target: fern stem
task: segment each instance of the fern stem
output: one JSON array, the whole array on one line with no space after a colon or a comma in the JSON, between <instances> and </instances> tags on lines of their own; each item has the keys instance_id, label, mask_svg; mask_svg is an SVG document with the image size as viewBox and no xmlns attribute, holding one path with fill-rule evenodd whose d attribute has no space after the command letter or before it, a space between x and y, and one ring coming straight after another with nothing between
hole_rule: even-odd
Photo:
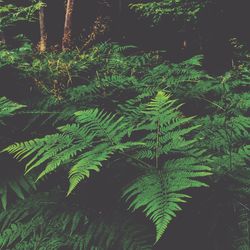
<instances>
[{"instance_id":1,"label":"fern stem","mask_svg":"<svg viewBox=\"0 0 250 250\"><path fill-rule=\"evenodd\" d=\"M206 101L207 102L211 104L224 111L227 111L225 109L216 103L211 101L204 97L196 97L197 99Z\"/></svg>"},{"instance_id":2,"label":"fern stem","mask_svg":"<svg viewBox=\"0 0 250 250\"><path fill-rule=\"evenodd\" d=\"M250 211L250 208L246 205L238 200L237 201L238 203L247 210Z\"/></svg>"},{"instance_id":3,"label":"fern stem","mask_svg":"<svg viewBox=\"0 0 250 250\"><path fill-rule=\"evenodd\" d=\"M160 128L160 122L158 119L157 123L157 127L156 138L156 143L155 158L155 166L158 170L159 166L159 156L158 158L159 152L159 144Z\"/></svg>"}]
</instances>

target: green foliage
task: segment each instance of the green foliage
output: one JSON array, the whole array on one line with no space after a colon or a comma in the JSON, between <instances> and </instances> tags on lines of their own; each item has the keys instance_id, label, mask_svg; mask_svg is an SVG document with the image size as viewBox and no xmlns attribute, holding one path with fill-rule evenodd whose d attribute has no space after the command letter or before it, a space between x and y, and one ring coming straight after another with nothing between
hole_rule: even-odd
<instances>
[{"instance_id":1,"label":"green foliage","mask_svg":"<svg viewBox=\"0 0 250 250\"><path fill-rule=\"evenodd\" d=\"M249 221L249 196L250 192L249 179L249 160L250 154L249 133L250 121L249 117L250 97L248 89L249 87L249 64L248 59L244 56L231 71L222 76L198 82L195 86L186 86L185 91L185 97L192 101L196 99L201 102L204 102L204 115L197 118L195 124L202 124L202 128L199 133L200 140L199 147L206 150L211 154L208 164L214 173L212 181L214 186L220 186L220 191L225 192L228 196L227 204L223 203L219 205L221 211L226 211L230 207L235 210L235 218L238 222L238 226L232 225L233 228L239 228L234 231L235 244L234 249L248 249L249 245L248 223Z\"/></svg>"},{"instance_id":2,"label":"green foliage","mask_svg":"<svg viewBox=\"0 0 250 250\"><path fill-rule=\"evenodd\" d=\"M223 76L215 77L208 76L202 69L202 56L196 56L179 63L172 63L164 59L160 51L142 53L132 46L120 46L116 44L103 43L86 51L76 50L61 53L53 51L41 54L36 53L28 41L24 41L23 46L11 50L4 47L1 51L1 68L7 66L16 69L22 79L29 79L40 96L24 101L28 106L22 114L26 116L25 131L35 139L11 145L4 150L12 154L20 161L25 161L27 174L31 172L45 185L51 181L54 187L60 184L66 170L69 178L68 199L76 196L84 190L82 186L98 177L95 172L109 173L115 180L118 172L132 168L133 172L119 187L119 193L128 204L129 209L138 213L143 212L156 228L156 242L162 237L169 224L181 208L181 204L187 201L192 194L190 188L201 188L209 185L228 194L227 205L249 207L249 125L249 95L247 91L250 77L248 60L237 62L235 67ZM121 216L105 216L94 214L87 228L77 227L76 232L72 232L72 225L61 226L63 222L78 221L77 217L67 209L55 215L46 213L50 208L50 202L42 201L43 209L30 212L21 209L25 205L32 207L39 199L40 190L34 195L24 188L20 175L0 180L2 205L7 211L0 213L5 218L14 213L9 204L13 203L17 206L15 212L22 214L27 212L31 215L20 220L17 217L1 231L2 249L11 249L59 249L63 246L72 249L152 249L152 242L143 237L144 228L131 226L128 214L125 221L117 219ZM5 118L23 106L11 102L1 97L2 109L0 119ZM235 234L235 245L244 249L247 241L244 225ZM23 130L20 138L8 140L10 143L23 140ZM83 218L88 217L90 208L86 202L88 212L82 211ZM127 228L126 234L118 234L123 228ZM228 207L224 204L219 205L225 212ZM64 185L59 187L60 192L65 193ZM36 233L31 235L29 229L33 229ZM46 190L52 191L50 184ZM26 199L20 202L15 198ZM54 126L59 126L55 133ZM60 176L55 182L55 176ZM34 199L34 204L28 199ZM98 183L92 185L103 185Z\"/></svg>"},{"instance_id":3,"label":"green foliage","mask_svg":"<svg viewBox=\"0 0 250 250\"><path fill-rule=\"evenodd\" d=\"M9 193L14 193L19 199L23 199L25 198L25 194L30 193L33 188L34 191L35 187L35 184L32 178L20 176L17 177L15 177L5 180L7 179L1 178L0 183L0 200L1 206L5 209L7 208L8 200ZM7 125L4 123L4 119L9 117L15 114L17 110L21 109L25 107L24 105L21 105L9 100L8 99L4 97L0 97L0 123L4 125ZM0 139L3 139L3 136L1 134ZM1 147L3 146L2 144Z\"/></svg>"},{"instance_id":4,"label":"green foliage","mask_svg":"<svg viewBox=\"0 0 250 250\"><path fill-rule=\"evenodd\" d=\"M46 163L46 167L37 178L39 179L55 170L59 167L67 163L69 160L74 159L69 175L70 185L68 194L69 192L70 194L80 181L90 176L90 170L99 171L103 161L107 160L116 152L122 151L135 145L133 142L122 143L122 139L130 130L127 123L122 121L123 118L115 119L115 116L101 112L97 110L89 110L78 112L76 114L76 123L64 126L59 128L60 134L49 135L41 139L37 139L22 143L18 143L8 147L6 151L14 154L16 158L23 159L35 153L35 155L26 165L26 173L43 164Z\"/></svg>"},{"instance_id":5,"label":"green foliage","mask_svg":"<svg viewBox=\"0 0 250 250\"><path fill-rule=\"evenodd\" d=\"M153 22L157 23L161 20L163 16L170 16L173 20L178 21L182 21L183 23L188 22L195 21L200 11L205 7L208 2L209 1L204 1L194 0L190 1L184 0L163 0L159 1L141 1L138 3L131 3L129 7L137 12L138 12L143 16L152 18Z\"/></svg>"},{"instance_id":6,"label":"green foliage","mask_svg":"<svg viewBox=\"0 0 250 250\"><path fill-rule=\"evenodd\" d=\"M68 203L62 195L59 190L53 190L48 193L40 193L32 196L24 201L20 202L16 205L4 212L0 213L1 230L0 231L0 247L6 249L14 249L18 250L27 249L49 249L56 250L65 247L73 250L86 249L109 250L113 249L136 250L147 250L152 248L151 237L147 230L139 225L134 224L127 214L122 211L115 214L100 214L93 212L90 214L83 208L72 207L72 204Z\"/></svg>"},{"instance_id":7,"label":"green foliage","mask_svg":"<svg viewBox=\"0 0 250 250\"><path fill-rule=\"evenodd\" d=\"M179 92L182 87L184 91L175 97L181 98L186 92L185 86L191 86L203 79L207 78L206 74L200 70L202 58L201 56L196 56L179 64L171 63L163 60L160 51L152 52L148 54L133 53L133 55L129 54L130 47L122 47L115 44L101 44L82 55L86 58L86 63L88 63L89 57L94 59L91 67L86 70L81 71L81 76L75 78L72 84L73 86L60 91L60 96L53 96L49 95L43 96L40 102L36 102L30 112L34 114L27 127L33 123L38 122L43 125L50 123L59 124L63 121L72 119L72 114L82 109L99 107L101 105L105 106L109 104L109 110L113 110L133 122L139 118L139 114L136 112L137 107L146 102L157 94L159 90L170 91L175 94L177 87ZM88 79L83 80L84 84L76 86L79 79L84 78L84 73L88 75ZM45 70L41 77L41 82L45 82L46 77ZM42 84L42 88L50 89L49 84ZM38 76L41 74L35 71L34 75ZM92 75L92 67L96 68Z\"/></svg>"},{"instance_id":8,"label":"green foliage","mask_svg":"<svg viewBox=\"0 0 250 250\"><path fill-rule=\"evenodd\" d=\"M104 162L111 158L119 160L119 155L131 160L140 168L145 168L142 176L125 192L125 196L132 200L131 207L136 209L145 206L145 214L156 224L157 234L157 241L161 238L175 212L180 209L178 203L189 196L177 193L188 188L206 186L205 184L192 178L210 175L210 168L203 166L201 162L202 153L195 149L194 144L196 140L184 138L199 126L192 126L184 127L192 118L181 117L181 113L178 110L179 106L161 91L146 107L146 109L141 111L143 120L133 128L123 117L117 118L113 115L94 109L76 112L75 123L63 126L59 128L60 133L9 146L5 150L21 160L25 159L33 155L26 165L26 173L39 166L46 166L37 178L39 179L54 171L61 166L70 166L69 177L70 185L68 195L73 191L80 181L90 176L90 170L99 171ZM129 140L128 136L141 131L145 136L137 141ZM125 152L136 146L134 155ZM179 153L179 157L173 157Z\"/></svg>"},{"instance_id":9,"label":"green foliage","mask_svg":"<svg viewBox=\"0 0 250 250\"><path fill-rule=\"evenodd\" d=\"M37 11L42 7L45 5L40 1L30 1L30 6L17 6L13 3L14 4L9 3L5 3L1 0L0 3L1 4L0 9L0 31L4 31L5 28L11 26L15 25L16 23L24 21L25 22L29 22L34 21L35 16L34 16Z\"/></svg>"},{"instance_id":10,"label":"green foliage","mask_svg":"<svg viewBox=\"0 0 250 250\"><path fill-rule=\"evenodd\" d=\"M237 237L235 237L235 242L234 248L238 250L245 250L249 249L250 242L249 225L250 222L249 217L250 219L249 211L248 207L247 207L242 206L242 204L238 204L237 208L238 226L236 232Z\"/></svg>"},{"instance_id":11,"label":"green foliage","mask_svg":"<svg viewBox=\"0 0 250 250\"><path fill-rule=\"evenodd\" d=\"M7 66L12 66L10 67L16 68L21 71L27 67L29 65L27 61L28 61L32 58L33 50L31 45L29 41L22 36L19 36L15 38L20 41L23 44L18 48L16 48L11 50L5 47L3 47L0 51L0 69L1 69Z\"/></svg>"},{"instance_id":12,"label":"green foliage","mask_svg":"<svg viewBox=\"0 0 250 250\"><path fill-rule=\"evenodd\" d=\"M124 75L124 78L120 85L121 88L126 88L124 80L127 80L129 74L130 78L129 84L133 81L133 75L140 74L140 71L145 70L151 65L155 63L157 59L157 53L146 53L142 55L129 56L125 56L124 53L130 50L135 50L134 46L120 46L116 44L102 43L95 46L87 51L74 50L66 52L51 52L39 54L34 51L29 41L19 36L21 44L20 48L10 49L4 48L0 50L1 59L0 60L0 69L8 65L18 70L20 77L26 79L31 79L34 85L40 89L44 95L54 95L58 101L64 97L64 91L71 87L82 85L78 94L83 96L84 87L90 91L95 91L102 86L110 89L112 86L116 86L120 75ZM76 98L75 94L70 98Z\"/></svg>"},{"instance_id":13,"label":"green foliage","mask_svg":"<svg viewBox=\"0 0 250 250\"><path fill-rule=\"evenodd\" d=\"M6 181L1 180L0 191L0 195L2 207L6 210L8 202L8 194L10 191L10 190L20 199L24 200L25 198L25 194L29 194L33 191L31 190L36 190L36 186L34 181L31 177L27 177L19 176L18 178L14 179L13 180L9 179Z\"/></svg>"},{"instance_id":14,"label":"green foliage","mask_svg":"<svg viewBox=\"0 0 250 250\"><path fill-rule=\"evenodd\" d=\"M0 76L3 88L13 77L20 88L19 99L22 105L9 100L5 97L0 97L0 126L1 167L0 190L0 249L12 250L59 250L64 249L79 250L151 250L163 237L169 225L192 195L199 199L192 206L193 215L202 214L204 206L209 210L208 226L212 233L218 232L222 220L225 225L233 250L249 250L250 188L249 100L250 64L247 49L234 38L229 40L233 53L231 70L220 76L210 76L204 71L202 54L177 63L169 61L166 51L143 50L134 46L103 42L85 50L83 46L61 52L58 45L52 44L50 20L51 13L45 11L45 21L49 33L47 52L38 53L33 42L21 34L13 38L11 33L21 33L18 25L38 21L38 11L45 6L46 1L34 0L23 1L9 0L0 0ZM235 4L229 3L226 8L220 1L207 0L131 0L125 9L129 8L154 25L159 27L181 39L185 29L185 43L182 48L176 42L173 61L180 60L191 52L207 50L210 54L211 35L218 34L217 29L210 29L203 21L213 18L224 21ZM126 1L119 1L118 5L103 0L99 8L103 10L96 20L109 19L110 8L117 7L122 11ZM95 28L106 31L105 23L95 22ZM23 174L21 166L6 153L11 154L26 167ZM14 89L8 93L11 99L17 100ZM126 43L128 36L122 31L122 40ZM222 250L222 245L215 242L214 247ZM15 75L4 78L14 70ZM203 187L209 187L208 191L203 193ZM237 19L232 26L237 27ZM158 33L158 28L152 32Z\"/></svg>"},{"instance_id":15,"label":"green foliage","mask_svg":"<svg viewBox=\"0 0 250 250\"><path fill-rule=\"evenodd\" d=\"M156 242L161 238L171 220L181 208L177 203L185 202L185 198L189 198L189 196L179 192L189 188L207 186L203 183L192 178L203 177L209 175L210 168L202 165L202 152L195 151L194 146L195 140L191 139L185 139L186 135L198 127L192 127L180 128L189 122L192 118L185 118L179 113L174 101L169 100L169 96L165 95L163 92L159 92L157 96L147 106L144 112L147 118L136 130L147 131L147 135L143 139L144 144L140 150L136 153L136 157L144 162L144 165L148 165L147 161L150 160L150 165L145 170L144 174L137 179L124 193L127 199L131 199L131 203L130 207L134 209L142 208L146 215L153 221L156 226L157 235ZM179 154L178 157L174 157L175 153Z\"/></svg>"},{"instance_id":16,"label":"green foliage","mask_svg":"<svg viewBox=\"0 0 250 250\"><path fill-rule=\"evenodd\" d=\"M0 97L0 123L3 123L3 118L9 117L9 116L13 115L14 112L26 106L22 105L21 105L9 100L8 99L4 97Z\"/></svg>"},{"instance_id":17,"label":"green foliage","mask_svg":"<svg viewBox=\"0 0 250 250\"><path fill-rule=\"evenodd\" d=\"M214 166L213 169L221 177L225 175L230 178L233 185L239 186L239 182L242 182L242 188L246 190L250 187L246 186L247 182L243 180L249 178L248 158L249 160L250 152L249 139L250 139L248 131L250 126L250 120L247 113L250 107L249 94L245 90L248 85L249 73L246 69L247 65L242 65L225 75L223 78L217 80L219 84L208 85L207 93L203 93L203 97L208 94L215 97L215 99L209 101L210 110L213 110L213 114L201 118L196 122L204 124L203 129L200 133L206 144L201 143L201 147L205 148L211 152ZM206 96L204 99L207 100Z\"/></svg>"}]
</instances>

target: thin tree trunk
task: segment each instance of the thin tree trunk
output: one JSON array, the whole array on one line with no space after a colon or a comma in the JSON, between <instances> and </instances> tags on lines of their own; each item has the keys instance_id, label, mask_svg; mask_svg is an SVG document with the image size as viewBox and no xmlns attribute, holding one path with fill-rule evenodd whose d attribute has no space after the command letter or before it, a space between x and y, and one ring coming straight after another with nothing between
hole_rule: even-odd
<instances>
[{"instance_id":1,"label":"thin tree trunk","mask_svg":"<svg viewBox=\"0 0 250 250\"><path fill-rule=\"evenodd\" d=\"M64 51L70 48L72 41L72 21L74 5L75 0L68 0L67 3L65 19L64 30L63 38L62 43L62 50L64 50Z\"/></svg>"},{"instance_id":2,"label":"thin tree trunk","mask_svg":"<svg viewBox=\"0 0 250 250\"><path fill-rule=\"evenodd\" d=\"M45 9L43 6L39 11L39 18L40 30L40 34L39 51L41 52L45 52L47 47L47 35L45 23Z\"/></svg>"}]
</instances>

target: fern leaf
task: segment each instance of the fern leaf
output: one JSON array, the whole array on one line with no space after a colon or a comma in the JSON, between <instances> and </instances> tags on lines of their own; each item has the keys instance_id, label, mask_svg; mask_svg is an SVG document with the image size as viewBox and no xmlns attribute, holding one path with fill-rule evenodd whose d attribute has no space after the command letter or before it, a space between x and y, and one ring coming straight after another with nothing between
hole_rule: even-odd
<instances>
[{"instance_id":1,"label":"fern leaf","mask_svg":"<svg viewBox=\"0 0 250 250\"><path fill-rule=\"evenodd\" d=\"M1 124L2 122L1 120L6 117L13 115L15 111L16 111L26 106L22 105L21 105L9 100L8 99L4 97L0 97L0 120Z\"/></svg>"},{"instance_id":2,"label":"fern leaf","mask_svg":"<svg viewBox=\"0 0 250 250\"><path fill-rule=\"evenodd\" d=\"M148 104L143 112L145 116L144 122L140 124L136 130L143 131L145 135L142 139L143 144L135 155L135 157L150 164L150 168L144 169L144 173L129 186L124 192L123 197L130 203L129 208L135 210L142 209L145 214L154 224L156 228L156 242L161 238L171 220L181 208L179 204L185 202L189 196L181 193L181 191L191 188L202 187L206 187L206 184L196 179L197 178L211 175L211 169L201 164L202 155L204 151L199 152L193 148L196 140L192 139L185 139L188 135L200 126L188 126L188 124L193 118L184 118L178 110L180 105L176 105L176 101L170 99L170 96L160 91L155 98ZM177 151L179 157L174 156Z\"/></svg>"}]
</instances>

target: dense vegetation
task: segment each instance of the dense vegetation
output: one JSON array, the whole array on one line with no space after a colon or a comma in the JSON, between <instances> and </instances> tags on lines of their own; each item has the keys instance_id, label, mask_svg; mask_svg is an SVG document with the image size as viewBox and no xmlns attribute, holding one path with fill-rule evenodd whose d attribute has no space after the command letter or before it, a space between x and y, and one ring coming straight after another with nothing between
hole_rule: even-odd
<instances>
[{"instance_id":1,"label":"dense vegetation","mask_svg":"<svg viewBox=\"0 0 250 250\"><path fill-rule=\"evenodd\" d=\"M0 151L1 170L0 185L0 249L9 250L61 250L65 249L104 250L197 249L212 250L250 250L250 170L249 165L250 147L249 143L250 65L248 46L249 41L235 25L213 41L216 32L205 32L212 29L213 22L206 24L216 17L219 25L222 19L225 23L233 10L244 14L245 4L243 0L239 9L233 3L214 0L106 1L86 3L83 10L80 1L0 0ZM228 48L218 63L214 55L221 47L221 41L226 41L223 46ZM159 39L168 36L170 40L164 45L158 43L156 34L160 34ZM81 23L80 12L85 13L88 7L84 30ZM142 40L131 33L137 29ZM142 39L155 35L153 42Z\"/></svg>"}]
</instances>

